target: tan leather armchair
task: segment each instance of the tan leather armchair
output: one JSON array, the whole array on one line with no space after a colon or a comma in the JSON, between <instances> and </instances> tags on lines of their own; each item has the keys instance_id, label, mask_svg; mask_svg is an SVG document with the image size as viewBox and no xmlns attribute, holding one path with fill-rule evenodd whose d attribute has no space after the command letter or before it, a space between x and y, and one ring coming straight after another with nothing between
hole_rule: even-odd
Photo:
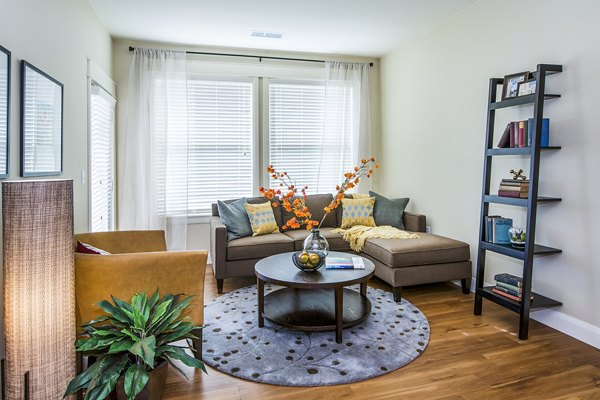
<instances>
[{"instance_id":1,"label":"tan leather armchair","mask_svg":"<svg viewBox=\"0 0 600 400\"><path fill-rule=\"evenodd\" d=\"M78 328L83 322L95 319L104 313L96 304L103 299L110 299L111 295L124 300L129 301L135 292L146 292L149 296L158 288L161 297L168 293L175 294L183 293L194 296L194 300L185 313L195 325L203 325L204 281L208 251L166 251L165 231L117 231L115 232L86 233L75 235L75 246L77 241L89 244L112 254L100 255L76 253L75 258L76 277L75 281L76 303L76 319ZM200 339L194 341L194 346L198 351L197 357L201 357L201 331L195 333Z\"/></svg>"}]
</instances>

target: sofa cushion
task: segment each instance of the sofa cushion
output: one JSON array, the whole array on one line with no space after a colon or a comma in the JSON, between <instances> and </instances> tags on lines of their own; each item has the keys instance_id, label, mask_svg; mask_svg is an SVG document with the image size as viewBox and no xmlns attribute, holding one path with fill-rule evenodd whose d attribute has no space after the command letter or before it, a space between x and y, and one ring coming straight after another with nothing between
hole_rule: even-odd
<instances>
[{"instance_id":1,"label":"sofa cushion","mask_svg":"<svg viewBox=\"0 0 600 400\"><path fill-rule=\"evenodd\" d=\"M257 204L244 204L253 232L253 236L257 236L267 234L279 232L279 227L275 219L272 206L270 202Z\"/></svg>"},{"instance_id":2,"label":"sofa cushion","mask_svg":"<svg viewBox=\"0 0 600 400\"><path fill-rule=\"evenodd\" d=\"M356 225L372 226L376 226L373 216L373 211L375 200L372 196L371 198L367 197L368 198L348 199L342 199L343 214L342 215L341 228L346 229Z\"/></svg>"},{"instance_id":3,"label":"sofa cushion","mask_svg":"<svg viewBox=\"0 0 600 400\"><path fill-rule=\"evenodd\" d=\"M363 252L370 256L391 267L400 267L433 264L465 261L470 259L469 245L466 243L440 236L426 233L418 233L419 239L368 239L362 249Z\"/></svg>"},{"instance_id":4,"label":"sofa cushion","mask_svg":"<svg viewBox=\"0 0 600 400\"><path fill-rule=\"evenodd\" d=\"M282 213L281 208L278 200L272 200L271 203L275 202L279 205L276 207L272 207L275 219L279 227L281 227ZM252 204L260 204L268 201L265 197L260 196L258 197L247 198L247 203ZM219 214L218 207L217 203L212 203L212 216L220 216ZM231 199L233 200L228 200L222 201L225 203L230 203L240 199Z\"/></svg>"},{"instance_id":5,"label":"sofa cushion","mask_svg":"<svg viewBox=\"0 0 600 400\"><path fill-rule=\"evenodd\" d=\"M328 227L322 228L320 230L321 235L326 238L329 244L329 249L333 251L351 251L349 244L343 239L341 234L332 232L335 228ZM283 233L294 240L294 250L298 251L302 250L303 243L310 233L311 232L303 228L302 230L297 230L285 231Z\"/></svg>"},{"instance_id":6,"label":"sofa cushion","mask_svg":"<svg viewBox=\"0 0 600 400\"><path fill-rule=\"evenodd\" d=\"M245 206L247 202L246 198L242 198L235 201L227 203L218 200L217 203L219 213L221 220L227 229L227 239L230 240L238 239L244 237L251 236L253 232L252 229Z\"/></svg>"},{"instance_id":7,"label":"sofa cushion","mask_svg":"<svg viewBox=\"0 0 600 400\"><path fill-rule=\"evenodd\" d=\"M272 234L248 237L237 239L227 242L227 261L267 257L276 254L294 251L294 240L287 236L281 233L270 233Z\"/></svg>"},{"instance_id":8,"label":"sofa cushion","mask_svg":"<svg viewBox=\"0 0 600 400\"><path fill-rule=\"evenodd\" d=\"M333 194L316 194L316 195L308 195L305 203L307 207L312 215L313 220L320 222L325 214L324 208L330 204L333 200ZM327 216L320 227L337 227L337 222L336 213L331 211ZM282 223L285 224L290 219L295 216L293 211L289 212L282 207ZM305 229L303 225L300 229Z\"/></svg>"},{"instance_id":9,"label":"sofa cushion","mask_svg":"<svg viewBox=\"0 0 600 400\"><path fill-rule=\"evenodd\" d=\"M388 225L399 229L404 230L403 217L404 211L410 199L408 198L389 199L379 194L369 190L369 194L375 198L374 211L374 219L377 226Z\"/></svg>"}]
</instances>

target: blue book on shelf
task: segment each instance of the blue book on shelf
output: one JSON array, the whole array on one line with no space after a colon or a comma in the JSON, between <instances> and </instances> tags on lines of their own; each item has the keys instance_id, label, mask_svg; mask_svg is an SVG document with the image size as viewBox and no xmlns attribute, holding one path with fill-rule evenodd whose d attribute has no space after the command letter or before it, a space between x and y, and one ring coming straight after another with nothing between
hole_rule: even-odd
<instances>
[{"instance_id":1,"label":"blue book on shelf","mask_svg":"<svg viewBox=\"0 0 600 400\"><path fill-rule=\"evenodd\" d=\"M512 228L513 223L512 219L508 218L497 218L494 220L495 238L495 244L510 244L509 233L509 229Z\"/></svg>"},{"instance_id":2,"label":"blue book on shelf","mask_svg":"<svg viewBox=\"0 0 600 400\"><path fill-rule=\"evenodd\" d=\"M549 118L542 118L542 125L541 138L540 147L549 147ZM531 117L528 121L528 133L529 131L528 140L528 146L532 146L532 137L535 133L533 129L534 121Z\"/></svg>"}]
</instances>

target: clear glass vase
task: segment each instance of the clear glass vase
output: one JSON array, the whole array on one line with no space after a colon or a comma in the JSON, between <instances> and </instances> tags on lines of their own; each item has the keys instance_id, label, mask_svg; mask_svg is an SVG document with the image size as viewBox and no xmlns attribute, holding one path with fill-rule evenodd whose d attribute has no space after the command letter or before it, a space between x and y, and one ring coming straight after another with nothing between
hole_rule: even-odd
<instances>
[{"instance_id":1,"label":"clear glass vase","mask_svg":"<svg viewBox=\"0 0 600 400\"><path fill-rule=\"evenodd\" d=\"M326 239L320 233L319 228L313 228L311 232L308 236L303 243L303 250L308 252L309 251L317 251L321 252L325 256L327 256L329 249L329 245Z\"/></svg>"}]
</instances>

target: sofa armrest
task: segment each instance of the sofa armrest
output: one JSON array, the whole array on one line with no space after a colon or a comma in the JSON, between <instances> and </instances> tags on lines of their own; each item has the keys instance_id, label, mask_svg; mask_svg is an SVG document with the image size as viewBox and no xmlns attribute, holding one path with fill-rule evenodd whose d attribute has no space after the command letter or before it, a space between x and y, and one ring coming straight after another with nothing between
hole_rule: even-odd
<instances>
[{"instance_id":1,"label":"sofa armrest","mask_svg":"<svg viewBox=\"0 0 600 400\"><path fill-rule=\"evenodd\" d=\"M97 304L100 300L110 300L111 295L128 302L134 293L144 291L149 296L158 289L161 297L169 293L174 294L184 293L195 297L192 304L184 314L190 316L193 323L202 325L203 321L203 304L205 271L208 255L206 251L166 251L160 252L118 254L109 255L75 254L75 278L77 310L77 320L78 324L94 319L104 313Z\"/></svg>"},{"instance_id":2,"label":"sofa armrest","mask_svg":"<svg viewBox=\"0 0 600 400\"><path fill-rule=\"evenodd\" d=\"M403 217L404 226L407 231L418 232L426 232L426 216L421 214L406 212L404 212Z\"/></svg>"},{"instance_id":3,"label":"sofa armrest","mask_svg":"<svg viewBox=\"0 0 600 400\"><path fill-rule=\"evenodd\" d=\"M226 258L227 240L227 229L218 216L212 216L210 222L210 234L212 265L214 274L216 279L224 279Z\"/></svg>"}]
</instances>

